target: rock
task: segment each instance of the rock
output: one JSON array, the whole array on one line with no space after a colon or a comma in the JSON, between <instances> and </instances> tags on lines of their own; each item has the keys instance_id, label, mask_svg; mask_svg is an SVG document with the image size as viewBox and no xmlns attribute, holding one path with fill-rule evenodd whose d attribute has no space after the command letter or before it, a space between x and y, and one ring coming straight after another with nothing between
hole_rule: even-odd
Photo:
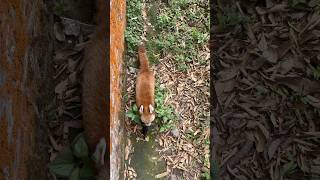
<instances>
[{"instance_id":1,"label":"rock","mask_svg":"<svg viewBox=\"0 0 320 180\"><path fill-rule=\"evenodd\" d=\"M172 174L169 179L170 180L178 180L178 179L177 175L173 174Z\"/></svg>"},{"instance_id":2,"label":"rock","mask_svg":"<svg viewBox=\"0 0 320 180\"><path fill-rule=\"evenodd\" d=\"M176 128L175 128L171 130L171 133L174 137L179 138L180 134L178 129Z\"/></svg>"}]
</instances>

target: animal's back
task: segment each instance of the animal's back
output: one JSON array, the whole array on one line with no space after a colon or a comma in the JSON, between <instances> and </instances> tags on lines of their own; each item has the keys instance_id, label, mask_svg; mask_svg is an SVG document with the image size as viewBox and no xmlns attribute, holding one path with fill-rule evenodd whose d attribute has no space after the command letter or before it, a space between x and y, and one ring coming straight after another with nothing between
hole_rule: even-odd
<instances>
[{"instance_id":1,"label":"animal's back","mask_svg":"<svg viewBox=\"0 0 320 180\"><path fill-rule=\"evenodd\" d=\"M83 59L84 63L82 82L82 110L83 124L86 141L89 147L91 153L95 158L95 167L97 171L97 176L99 180L105 180L109 179L109 155L106 140L109 139L108 112L109 112L107 108L108 88L109 79L107 75L108 68L107 63L107 45L106 26L107 28L106 12L108 3L103 0L96 0L97 13L95 19L97 27L90 41L86 46Z\"/></svg>"},{"instance_id":2,"label":"animal's back","mask_svg":"<svg viewBox=\"0 0 320 180\"><path fill-rule=\"evenodd\" d=\"M106 55L104 47L105 47L103 39L99 36L95 36L88 45L85 50L84 58L85 64L83 71L82 94L82 110L83 122L88 145L91 151L94 152L96 145L102 137L106 137L107 131L108 130L107 123L107 117L108 119L107 110L107 68L108 70Z\"/></svg>"},{"instance_id":3,"label":"animal's back","mask_svg":"<svg viewBox=\"0 0 320 180\"><path fill-rule=\"evenodd\" d=\"M139 106L141 105L148 106L149 104L154 105L154 92L155 80L153 72L150 69L148 60L145 49L143 45L140 45L139 48L138 53L140 65L139 67L139 71L137 79L136 90L136 97L137 105Z\"/></svg>"}]
</instances>

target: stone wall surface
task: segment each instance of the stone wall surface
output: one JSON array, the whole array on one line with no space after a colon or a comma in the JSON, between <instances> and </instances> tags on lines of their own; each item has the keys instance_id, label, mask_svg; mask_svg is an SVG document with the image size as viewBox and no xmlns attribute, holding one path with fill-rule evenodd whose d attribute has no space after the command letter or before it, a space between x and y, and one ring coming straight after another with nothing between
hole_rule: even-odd
<instances>
[{"instance_id":1,"label":"stone wall surface","mask_svg":"<svg viewBox=\"0 0 320 180\"><path fill-rule=\"evenodd\" d=\"M121 71L123 59L124 48L124 35L126 24L126 0L110 0L110 64L110 82L111 80L110 89L110 125L111 131L110 135L111 147L111 155L110 159L111 169L110 179L114 180L118 180L122 175L120 171L122 164L123 154L123 128L120 116L119 116L121 105Z\"/></svg>"},{"instance_id":2,"label":"stone wall surface","mask_svg":"<svg viewBox=\"0 0 320 180\"><path fill-rule=\"evenodd\" d=\"M36 143L37 121L39 116L39 112L37 102L37 97L39 97L40 75L40 68L42 52L38 42L42 32L42 18L43 2L40 0L1 0L0 3L0 180L16 180L31 179L34 177L44 179L46 169L42 167L34 176L29 167L32 166L34 171L38 162L42 161L43 157L35 153L38 146Z\"/></svg>"}]
</instances>

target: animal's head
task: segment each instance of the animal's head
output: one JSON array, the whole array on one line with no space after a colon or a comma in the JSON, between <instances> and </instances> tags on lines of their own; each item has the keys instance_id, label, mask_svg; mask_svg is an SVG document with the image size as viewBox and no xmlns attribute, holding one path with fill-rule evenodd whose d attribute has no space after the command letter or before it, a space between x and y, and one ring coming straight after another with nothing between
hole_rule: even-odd
<instances>
[{"instance_id":1,"label":"animal's head","mask_svg":"<svg viewBox=\"0 0 320 180\"><path fill-rule=\"evenodd\" d=\"M142 104L139 108L139 112L141 120L146 126L151 126L151 123L154 121L155 117L155 112L154 108L150 103L149 105L145 107Z\"/></svg>"}]
</instances>

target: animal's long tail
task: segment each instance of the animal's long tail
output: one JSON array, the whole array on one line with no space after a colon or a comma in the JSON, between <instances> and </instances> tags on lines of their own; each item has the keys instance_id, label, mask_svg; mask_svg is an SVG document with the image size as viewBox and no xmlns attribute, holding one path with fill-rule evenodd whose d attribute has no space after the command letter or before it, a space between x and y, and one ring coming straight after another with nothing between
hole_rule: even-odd
<instances>
[{"instance_id":1,"label":"animal's long tail","mask_svg":"<svg viewBox=\"0 0 320 180\"><path fill-rule=\"evenodd\" d=\"M138 48L138 53L140 65L139 68L140 66L140 71L149 71L149 63L148 58L146 52L146 50L143 44L140 44Z\"/></svg>"}]
</instances>

